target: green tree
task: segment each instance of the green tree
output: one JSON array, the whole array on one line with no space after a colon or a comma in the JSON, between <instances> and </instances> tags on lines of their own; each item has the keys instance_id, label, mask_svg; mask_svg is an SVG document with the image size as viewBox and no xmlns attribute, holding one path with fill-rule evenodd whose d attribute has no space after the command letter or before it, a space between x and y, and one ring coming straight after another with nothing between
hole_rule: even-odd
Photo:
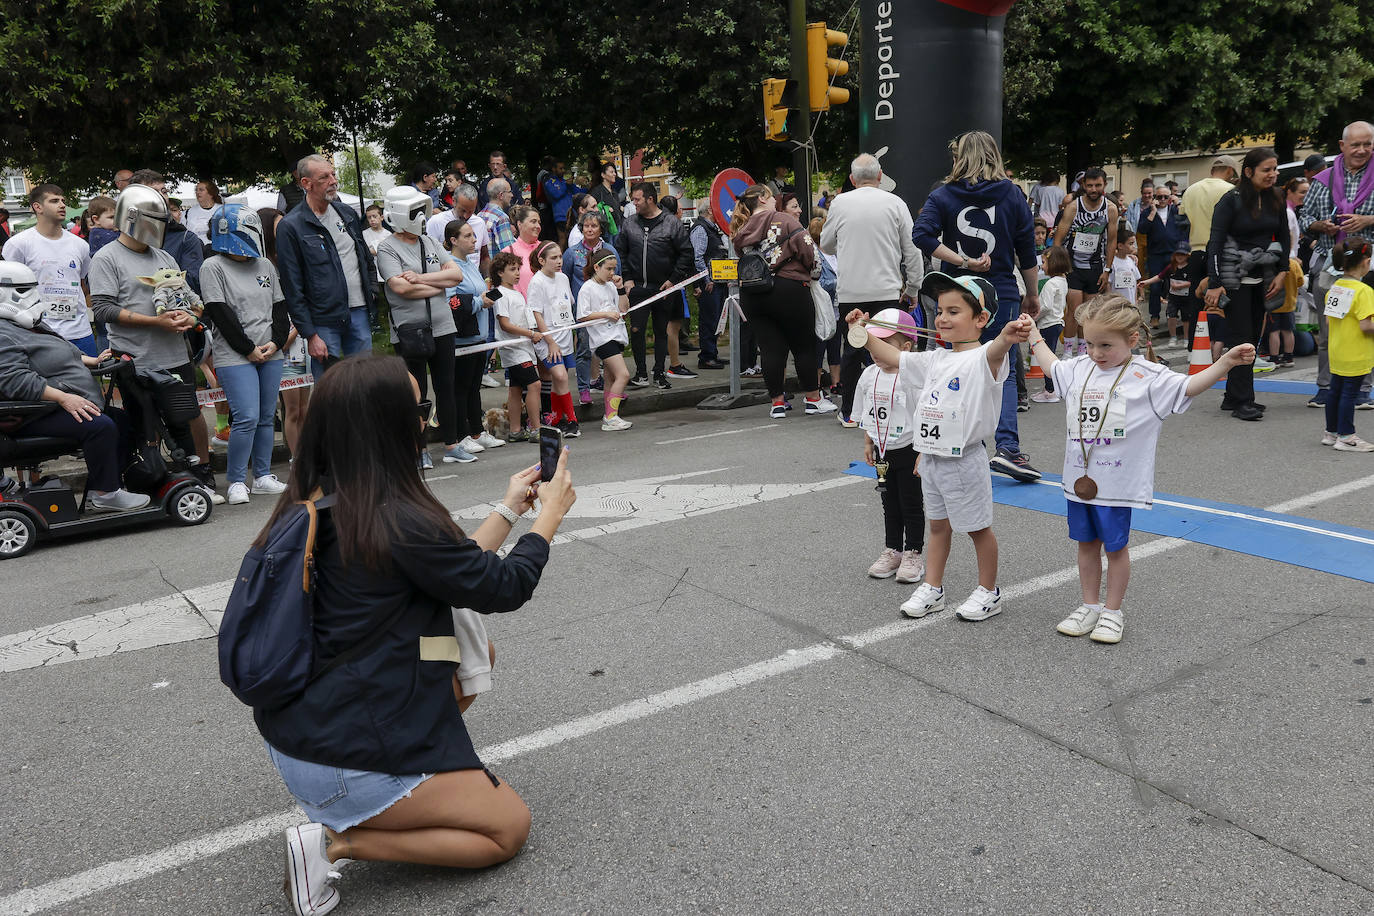
<instances>
[{"instance_id":1,"label":"green tree","mask_svg":"<svg viewBox=\"0 0 1374 916\"><path fill-rule=\"evenodd\" d=\"M371 198L381 197L382 192L377 180L379 176L392 175L397 171L397 164L378 154L372 146L360 143L357 149L362 171L364 196ZM354 146L350 143L340 146L341 164L338 173L340 188L348 194L358 194L358 170L354 156Z\"/></svg>"},{"instance_id":2,"label":"green tree","mask_svg":"<svg viewBox=\"0 0 1374 916\"><path fill-rule=\"evenodd\" d=\"M55 179L69 188L106 186L115 169L151 166L173 175L249 180L281 170L301 155L331 142L338 129L382 121L412 99L408 81L386 82L375 78L396 60L420 60L435 56L433 28L424 22L431 0L309 0L278 11L251 0L91 0L78 8L57 0L0 0L0 53L10 74L0 100L0 159L28 169L36 179Z\"/></svg>"}]
</instances>

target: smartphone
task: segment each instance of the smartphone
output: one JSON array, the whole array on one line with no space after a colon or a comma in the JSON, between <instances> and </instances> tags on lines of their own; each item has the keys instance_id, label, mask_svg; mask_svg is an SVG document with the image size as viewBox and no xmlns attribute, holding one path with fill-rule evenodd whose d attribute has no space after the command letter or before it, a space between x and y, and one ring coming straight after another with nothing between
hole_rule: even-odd
<instances>
[{"instance_id":1,"label":"smartphone","mask_svg":"<svg viewBox=\"0 0 1374 916\"><path fill-rule=\"evenodd\" d=\"M489 302L494 303L499 302L503 295L495 288L489 290L484 294L484 298Z\"/></svg>"},{"instance_id":2,"label":"smartphone","mask_svg":"<svg viewBox=\"0 0 1374 916\"><path fill-rule=\"evenodd\" d=\"M561 430L553 426L544 425L540 427L539 441L540 445L540 456L541 480L547 482L554 476L563 447L563 434Z\"/></svg>"}]
</instances>

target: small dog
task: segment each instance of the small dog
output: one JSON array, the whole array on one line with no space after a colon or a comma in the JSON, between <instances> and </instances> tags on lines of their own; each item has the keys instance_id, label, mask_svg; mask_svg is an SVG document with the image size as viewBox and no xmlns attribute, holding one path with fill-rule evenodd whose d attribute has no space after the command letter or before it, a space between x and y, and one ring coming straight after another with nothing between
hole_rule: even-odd
<instances>
[{"instance_id":1,"label":"small dog","mask_svg":"<svg viewBox=\"0 0 1374 916\"><path fill-rule=\"evenodd\" d=\"M510 433L510 426L508 412L505 408L490 408L483 414L483 426L487 433L503 441L508 440Z\"/></svg>"}]
</instances>

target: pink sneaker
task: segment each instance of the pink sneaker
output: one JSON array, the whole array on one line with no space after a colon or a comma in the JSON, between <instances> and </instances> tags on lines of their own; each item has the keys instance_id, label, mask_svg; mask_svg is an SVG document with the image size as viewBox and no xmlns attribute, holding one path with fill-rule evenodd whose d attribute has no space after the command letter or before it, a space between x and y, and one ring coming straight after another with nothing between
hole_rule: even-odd
<instances>
[{"instance_id":1,"label":"pink sneaker","mask_svg":"<svg viewBox=\"0 0 1374 916\"><path fill-rule=\"evenodd\" d=\"M591 404L591 395L589 390L581 390L579 400L582 405L587 405Z\"/></svg>"},{"instance_id":2,"label":"pink sneaker","mask_svg":"<svg viewBox=\"0 0 1374 916\"><path fill-rule=\"evenodd\" d=\"M1061 399L1057 393L1048 391L1041 391L1034 394L1030 395L1030 401L1037 403L1058 403Z\"/></svg>"},{"instance_id":3,"label":"pink sneaker","mask_svg":"<svg viewBox=\"0 0 1374 916\"><path fill-rule=\"evenodd\" d=\"M896 579L898 583L908 584L920 582L923 577L925 569L923 557L919 551L909 550L902 553L900 565L896 573Z\"/></svg>"},{"instance_id":4,"label":"pink sneaker","mask_svg":"<svg viewBox=\"0 0 1374 916\"><path fill-rule=\"evenodd\" d=\"M868 576L878 579L884 579L892 577L902 564L902 554L892 548L885 548L878 558L869 568L867 572Z\"/></svg>"}]
</instances>

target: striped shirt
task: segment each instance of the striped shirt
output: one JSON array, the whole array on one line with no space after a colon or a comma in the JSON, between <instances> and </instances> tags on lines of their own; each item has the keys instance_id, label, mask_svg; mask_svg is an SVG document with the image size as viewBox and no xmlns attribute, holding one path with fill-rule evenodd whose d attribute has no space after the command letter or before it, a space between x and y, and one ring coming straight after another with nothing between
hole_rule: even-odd
<instances>
[{"instance_id":1,"label":"striped shirt","mask_svg":"<svg viewBox=\"0 0 1374 916\"><path fill-rule=\"evenodd\" d=\"M514 230L509 217L496 204L489 204L477 214L486 224L490 241L489 250L494 251L501 251L509 247L515 240Z\"/></svg>"}]
</instances>

